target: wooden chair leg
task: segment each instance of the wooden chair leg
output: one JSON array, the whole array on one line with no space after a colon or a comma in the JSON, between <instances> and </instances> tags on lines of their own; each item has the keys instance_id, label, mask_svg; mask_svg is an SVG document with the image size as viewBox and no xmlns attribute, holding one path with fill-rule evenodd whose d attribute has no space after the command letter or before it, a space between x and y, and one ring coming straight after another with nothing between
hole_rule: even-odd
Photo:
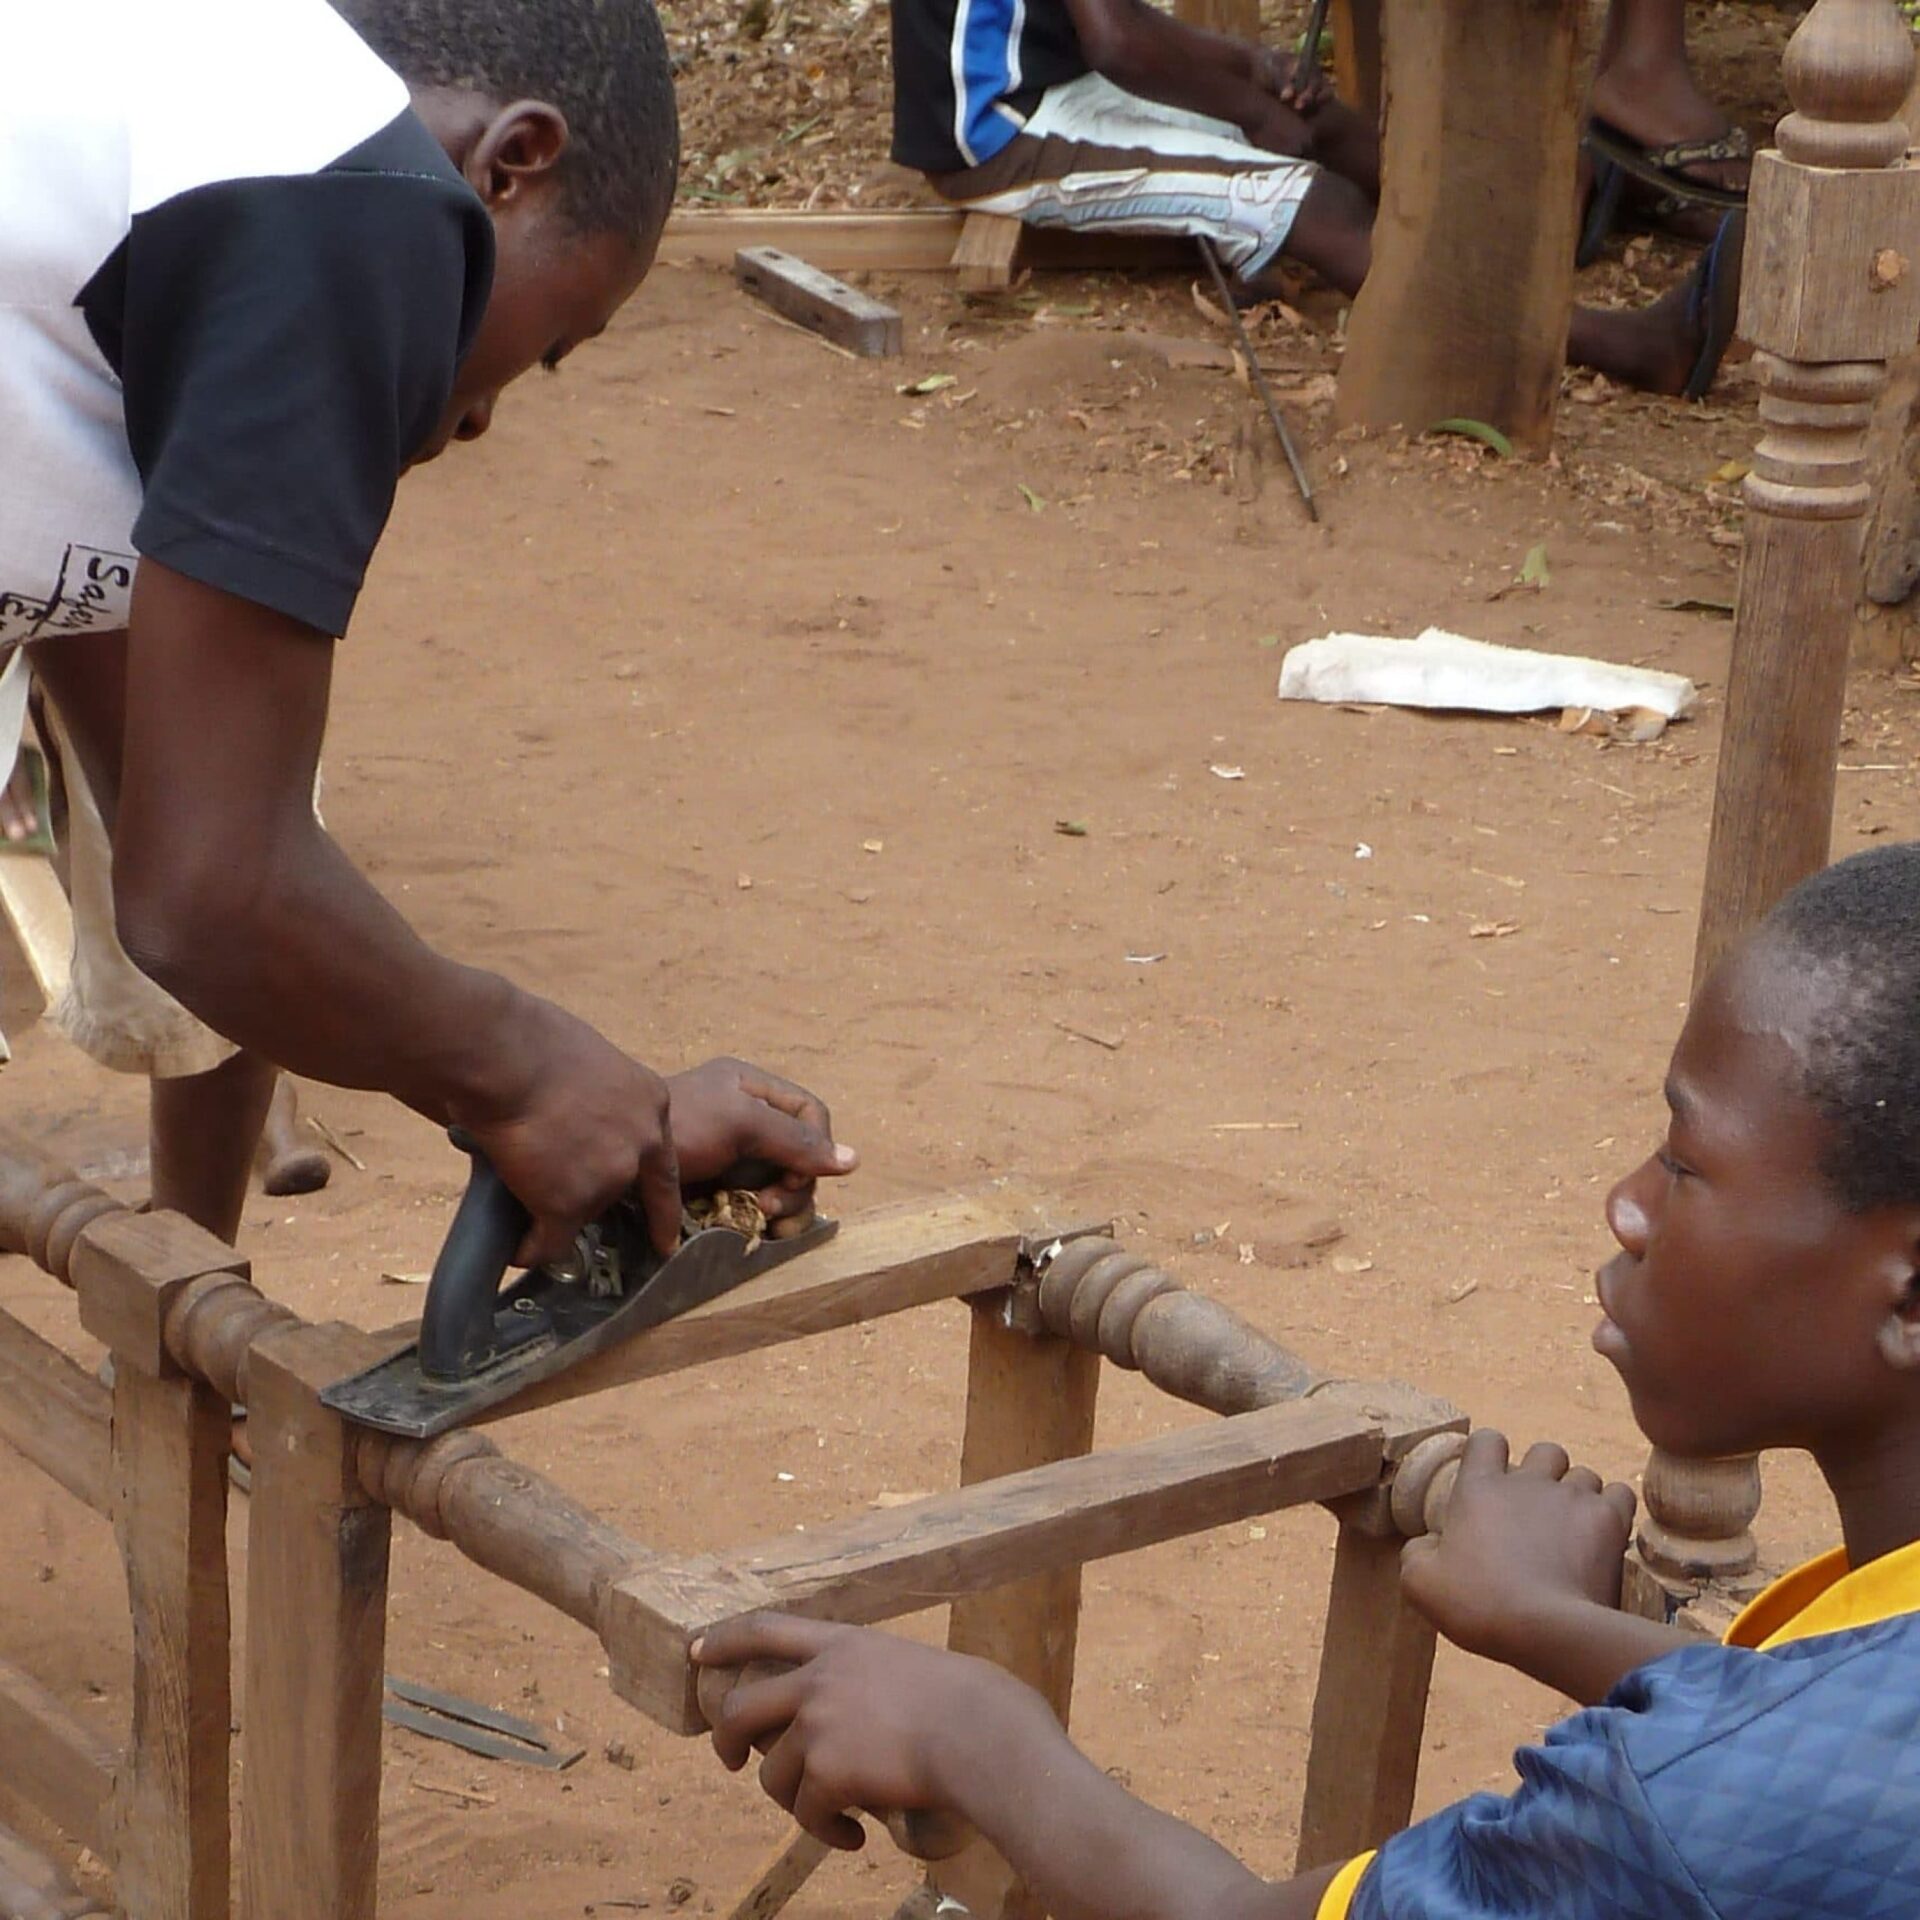
<instances>
[{"instance_id":1,"label":"wooden chair leg","mask_svg":"<svg viewBox=\"0 0 1920 1920\"><path fill-rule=\"evenodd\" d=\"M972 292L1004 291L1011 286L1024 233L1023 223L1014 216L978 211L967 214L951 260L960 290Z\"/></svg>"},{"instance_id":2,"label":"wooden chair leg","mask_svg":"<svg viewBox=\"0 0 1920 1920\"><path fill-rule=\"evenodd\" d=\"M377 1870L383 1663L391 1513L365 1496L354 1473L352 1437L342 1421L318 1403L318 1389L365 1364L366 1337L343 1327L301 1327L264 1334L249 1351L246 1387L254 1460L249 1522L248 1620L243 1729L245 1769L242 1848L245 1920L374 1920Z\"/></svg>"},{"instance_id":3,"label":"wooden chair leg","mask_svg":"<svg viewBox=\"0 0 1920 1920\"><path fill-rule=\"evenodd\" d=\"M229 1749L230 1723L230 1619L225 1531L230 1412L224 1399L186 1376L156 1377L122 1357L114 1371L112 1432L116 1531L126 1567L134 1642L132 1738L114 1790L111 1851L119 1902L140 1920L226 1920L230 1902Z\"/></svg>"},{"instance_id":4,"label":"wooden chair leg","mask_svg":"<svg viewBox=\"0 0 1920 1920\"><path fill-rule=\"evenodd\" d=\"M966 1485L1090 1451L1101 1357L1062 1339L1031 1335L1008 1324L1005 1296L989 1296L973 1309L961 1480ZM992 1659L1038 1689L1065 1725L1068 1721L1080 1606L1081 1570L1075 1566L954 1602L948 1644L957 1651ZM1042 1911L1025 1885L990 1847L980 1842L931 1871L930 1886L963 1904L975 1920L1042 1920Z\"/></svg>"},{"instance_id":5,"label":"wooden chair leg","mask_svg":"<svg viewBox=\"0 0 1920 1920\"><path fill-rule=\"evenodd\" d=\"M1352 310L1336 405L1338 422L1423 431L1442 419L1464 416L1492 424L1531 455L1548 451L1571 318L1576 175L1581 109L1577 71L1583 0L1484 0L1469 9L1418 0L1385 0L1386 105L1382 189L1371 270Z\"/></svg>"},{"instance_id":6,"label":"wooden chair leg","mask_svg":"<svg viewBox=\"0 0 1920 1920\"><path fill-rule=\"evenodd\" d=\"M1339 1534L1315 1701L1296 1871L1303 1872L1363 1853L1407 1825L1412 1806L1435 1646L1435 1632L1402 1596L1399 1573L1401 1539L1397 1534L1379 1535L1343 1522Z\"/></svg>"},{"instance_id":7,"label":"wooden chair leg","mask_svg":"<svg viewBox=\"0 0 1920 1920\"><path fill-rule=\"evenodd\" d=\"M1328 15L1334 40L1333 68L1337 93L1342 102L1378 123L1382 112L1383 78L1381 0L1333 0Z\"/></svg>"}]
</instances>

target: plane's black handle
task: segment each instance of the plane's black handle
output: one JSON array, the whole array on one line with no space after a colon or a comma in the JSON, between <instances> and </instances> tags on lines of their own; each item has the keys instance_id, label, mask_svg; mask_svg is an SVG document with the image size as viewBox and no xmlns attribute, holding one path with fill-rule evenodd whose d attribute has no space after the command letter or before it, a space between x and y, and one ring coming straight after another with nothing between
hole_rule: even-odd
<instances>
[{"instance_id":1,"label":"plane's black handle","mask_svg":"<svg viewBox=\"0 0 1920 1920\"><path fill-rule=\"evenodd\" d=\"M472 1139L456 1129L451 1138L472 1160L468 1183L432 1270L421 1320L418 1347L420 1368L426 1378L450 1381L466 1380L494 1354L494 1317L502 1281L531 1224L531 1216Z\"/></svg>"},{"instance_id":2,"label":"plane's black handle","mask_svg":"<svg viewBox=\"0 0 1920 1920\"><path fill-rule=\"evenodd\" d=\"M418 1341L419 1365L427 1379L465 1381L496 1355L495 1317L501 1284L531 1224L531 1216L472 1138L456 1128L449 1137L472 1161L468 1183L433 1268L423 1308ZM732 1190L754 1192L776 1184L784 1170L766 1161L739 1161L717 1179L692 1191L702 1193Z\"/></svg>"}]
</instances>

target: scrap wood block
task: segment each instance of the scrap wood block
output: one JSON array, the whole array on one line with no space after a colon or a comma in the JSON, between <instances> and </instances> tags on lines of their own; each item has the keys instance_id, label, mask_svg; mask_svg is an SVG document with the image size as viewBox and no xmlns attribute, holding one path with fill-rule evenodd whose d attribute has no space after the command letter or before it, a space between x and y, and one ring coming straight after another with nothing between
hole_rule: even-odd
<instances>
[{"instance_id":1,"label":"scrap wood block","mask_svg":"<svg viewBox=\"0 0 1920 1920\"><path fill-rule=\"evenodd\" d=\"M1377 1480L1382 1464L1381 1427L1364 1413L1305 1400L1246 1413L1119 1448L1055 1462L725 1554L646 1568L611 1589L600 1617L614 1691L666 1727L687 1734L703 1729L687 1651L692 1642L717 1623L763 1607L854 1624L872 1624L1045 1572L1136 1549L1250 1516L1362 1490Z\"/></svg>"},{"instance_id":2,"label":"scrap wood block","mask_svg":"<svg viewBox=\"0 0 1920 1920\"><path fill-rule=\"evenodd\" d=\"M784 316L861 357L893 357L903 351L903 324L898 311L776 247L761 246L741 249L734 258L735 278L742 288Z\"/></svg>"},{"instance_id":3,"label":"scrap wood block","mask_svg":"<svg viewBox=\"0 0 1920 1920\"><path fill-rule=\"evenodd\" d=\"M952 257L959 289L971 292L1003 291L1011 286L1026 228L1016 216L971 210L967 215Z\"/></svg>"}]
</instances>

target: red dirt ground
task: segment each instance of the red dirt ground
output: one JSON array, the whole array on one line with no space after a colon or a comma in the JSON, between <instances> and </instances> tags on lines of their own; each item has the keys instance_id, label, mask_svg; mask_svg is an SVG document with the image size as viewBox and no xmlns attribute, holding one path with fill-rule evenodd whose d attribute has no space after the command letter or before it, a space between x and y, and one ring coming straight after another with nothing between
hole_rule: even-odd
<instances>
[{"instance_id":1,"label":"red dirt ground","mask_svg":"<svg viewBox=\"0 0 1920 1920\"><path fill-rule=\"evenodd\" d=\"M749 305L720 273L664 269L604 342L509 401L489 439L410 483L340 670L328 820L427 936L561 998L660 1065L736 1050L813 1083L866 1157L842 1210L1012 1173L1119 1218L1133 1242L1329 1368L1413 1380L1525 1439L1550 1434L1608 1473L1633 1474L1643 1451L1609 1370L1586 1347L1606 1184L1647 1148L1687 980L1730 628L1663 602L1731 598L1735 491L1715 474L1752 444L1751 390L1735 374L1704 410L1575 389L1550 467L1329 432L1326 339L1272 323L1323 488L1324 526L1306 526L1281 472L1246 470L1248 399L1226 374L1170 367L1156 339L1213 337L1180 283L1054 280L982 309L934 279L903 285L908 358L854 364ZM391 1669L561 1726L589 1755L561 1777L514 1771L397 1733L388 1744L382 1907L397 1920L722 1909L783 1834L775 1809L614 1700L591 1638L403 1528L396 1546ZM641 1539L668 1549L734 1544L952 1481L960 1423L966 1316L952 1306L509 1423L503 1443ZM1331 1528L1311 1511L1090 1569L1075 1726L1102 1761L1272 1872L1290 1862ZM1702 714L1652 747L1620 747L1539 724L1281 707L1273 687L1283 647L1334 627L1407 634L1427 625L1684 670L1704 686ZM462 1169L432 1131L383 1100L312 1088L309 1102L367 1164L312 1200L253 1203L244 1236L262 1283L309 1315L387 1324L416 1301L379 1277L428 1265ZM7 1652L105 1725L126 1715L127 1651L111 1543L60 1494L23 1474L15 1492ZM1559 1711L1540 1689L1443 1651L1420 1796L1426 1808L1507 1778L1509 1750ZM7 1080L9 1118L105 1169L139 1138L139 1094L28 1031ZM1835 846L1916 831L1914 686L1859 678ZM911 1885L907 1865L882 1846L823 1871L793 1914L882 1916ZM1825 1543L1826 1507L1802 1462L1771 1466L1764 1550L1778 1564ZM77 1352L89 1351L59 1287L7 1261L0 1299ZM1110 1444L1191 1416L1110 1376L1099 1431ZM1494 598L1543 544L1551 583ZM1761 12L1757 73L1790 16ZM919 399L896 388L935 371L958 382ZM1303 1252L1303 1227L1331 1219L1340 1237Z\"/></svg>"}]
</instances>

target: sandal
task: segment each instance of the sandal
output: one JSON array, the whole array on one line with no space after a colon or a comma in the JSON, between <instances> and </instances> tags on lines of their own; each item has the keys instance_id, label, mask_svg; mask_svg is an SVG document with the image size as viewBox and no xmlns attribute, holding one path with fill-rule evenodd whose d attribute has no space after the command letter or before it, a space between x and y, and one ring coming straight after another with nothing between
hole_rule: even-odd
<instances>
[{"instance_id":1,"label":"sandal","mask_svg":"<svg viewBox=\"0 0 1920 1920\"><path fill-rule=\"evenodd\" d=\"M1727 213L1702 259L1690 287L1689 315L1702 329L1701 344L1682 396L1696 401L1704 398L1711 389L1737 325L1746 225L1745 211Z\"/></svg>"},{"instance_id":2,"label":"sandal","mask_svg":"<svg viewBox=\"0 0 1920 1920\"><path fill-rule=\"evenodd\" d=\"M1751 138L1743 128L1731 127L1725 134L1653 147L1643 146L1597 116L1590 120L1583 144L1593 167L1593 185L1576 255L1576 266L1591 265L1614 228L1629 181L1659 190L1647 213L1655 224L1662 224L1693 205L1739 211L1747 204L1747 189L1720 186L1697 179L1688 169L1702 166L1749 163L1754 155Z\"/></svg>"}]
</instances>

